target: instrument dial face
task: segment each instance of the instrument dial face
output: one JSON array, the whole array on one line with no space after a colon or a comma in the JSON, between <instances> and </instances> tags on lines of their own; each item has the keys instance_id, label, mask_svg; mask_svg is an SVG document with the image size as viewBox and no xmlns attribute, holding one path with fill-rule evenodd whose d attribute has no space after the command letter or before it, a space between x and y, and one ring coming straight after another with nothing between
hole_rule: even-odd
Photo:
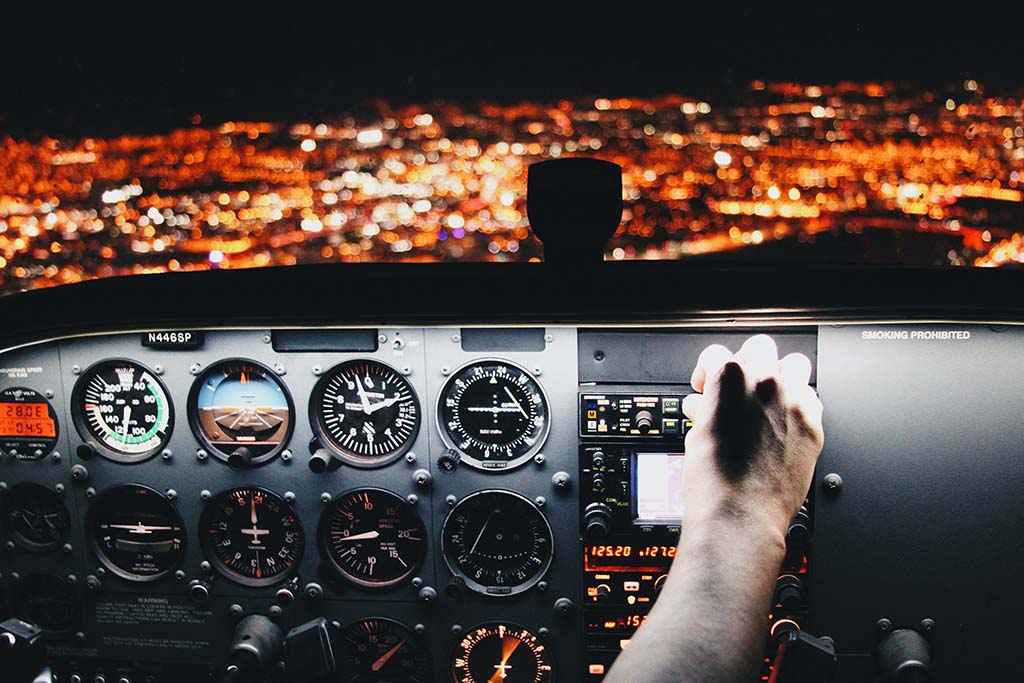
<instances>
[{"instance_id":1,"label":"instrument dial face","mask_svg":"<svg viewBox=\"0 0 1024 683\"><path fill-rule=\"evenodd\" d=\"M245 453L248 464L261 464L274 458L287 444L293 428L293 404L286 388L273 371L254 361L233 359L217 363L206 370L194 383L189 399L189 418L195 436L206 448L225 461L232 455Z\"/></svg>"},{"instance_id":2,"label":"instrument dial face","mask_svg":"<svg viewBox=\"0 0 1024 683\"><path fill-rule=\"evenodd\" d=\"M19 547L34 552L48 552L58 549L67 541L70 531L70 516L59 496L52 490L41 485L33 483L21 483L9 490L3 497L3 519L11 539Z\"/></svg>"},{"instance_id":3,"label":"instrument dial face","mask_svg":"<svg viewBox=\"0 0 1024 683\"><path fill-rule=\"evenodd\" d=\"M161 450L169 440L173 426L173 411L166 389L153 373L140 364L127 360L109 360L98 363L87 370L76 384L72 399L75 424L83 439L92 443L100 454L118 462L131 463L143 461Z\"/></svg>"},{"instance_id":4,"label":"instrument dial face","mask_svg":"<svg viewBox=\"0 0 1024 683\"><path fill-rule=\"evenodd\" d=\"M383 618L370 618L355 622L346 627L342 634L345 649L342 669L350 672L350 683L428 683L431 679L431 662L428 653L420 640L409 628L394 620Z\"/></svg>"},{"instance_id":5,"label":"instrument dial face","mask_svg":"<svg viewBox=\"0 0 1024 683\"><path fill-rule=\"evenodd\" d=\"M56 447L59 428L57 417L53 407L45 397L34 390L21 387L11 387L0 392L0 455L6 454L19 459L38 459L46 456Z\"/></svg>"},{"instance_id":6,"label":"instrument dial face","mask_svg":"<svg viewBox=\"0 0 1024 683\"><path fill-rule=\"evenodd\" d=\"M223 492L208 501L200 520L200 530L204 554L218 572L237 583L252 587L266 586L284 580L296 572L305 546L300 522L293 508L277 494L261 488L243 487Z\"/></svg>"},{"instance_id":7,"label":"instrument dial face","mask_svg":"<svg viewBox=\"0 0 1024 683\"><path fill-rule=\"evenodd\" d=\"M487 623L468 631L455 647L452 666L454 680L462 683L550 683L554 680L553 669L548 649L533 633L518 625L503 623Z\"/></svg>"},{"instance_id":8,"label":"instrument dial face","mask_svg":"<svg viewBox=\"0 0 1024 683\"><path fill-rule=\"evenodd\" d=\"M442 531L442 552L449 569L466 582L467 587L484 594L502 596L521 593L537 583L549 567L553 556L553 538L550 525L536 506L523 496L509 491L487 490L472 494L457 503L446 518Z\"/></svg>"},{"instance_id":9,"label":"instrument dial face","mask_svg":"<svg viewBox=\"0 0 1024 683\"><path fill-rule=\"evenodd\" d=\"M335 570L347 581L365 588L387 588L406 581L420 566L426 553L427 535L423 522L413 506L396 494L382 489L366 488L347 492L336 498L324 512L319 525L318 538L321 552Z\"/></svg>"},{"instance_id":10,"label":"instrument dial face","mask_svg":"<svg viewBox=\"0 0 1024 683\"><path fill-rule=\"evenodd\" d=\"M519 466L530 460L541 448L549 433L549 411L547 398L542 388L525 369L506 361L475 362L456 371L446 383L439 398L437 409L439 429L446 444L460 452L463 462L478 469L499 470Z\"/></svg>"},{"instance_id":11,"label":"instrument dial face","mask_svg":"<svg viewBox=\"0 0 1024 683\"><path fill-rule=\"evenodd\" d=\"M412 445L420 427L420 409L416 394L411 384L394 368L375 360L351 360L334 367L319 380L311 396L310 409L312 424L321 441L349 464L359 467L376 467L390 463L405 453Z\"/></svg>"},{"instance_id":12,"label":"instrument dial face","mask_svg":"<svg viewBox=\"0 0 1024 683\"><path fill-rule=\"evenodd\" d=\"M162 579L179 567L184 556L185 538L184 524L177 510L165 495L151 488L136 484L114 486L92 500L87 517L87 529L93 549L104 566L116 575L133 582L150 582Z\"/></svg>"},{"instance_id":13,"label":"instrument dial face","mask_svg":"<svg viewBox=\"0 0 1024 683\"><path fill-rule=\"evenodd\" d=\"M50 636L67 634L75 630L79 621L81 604L73 585L62 578L47 574L30 574L18 586L16 599L20 618L39 627Z\"/></svg>"}]
</instances>

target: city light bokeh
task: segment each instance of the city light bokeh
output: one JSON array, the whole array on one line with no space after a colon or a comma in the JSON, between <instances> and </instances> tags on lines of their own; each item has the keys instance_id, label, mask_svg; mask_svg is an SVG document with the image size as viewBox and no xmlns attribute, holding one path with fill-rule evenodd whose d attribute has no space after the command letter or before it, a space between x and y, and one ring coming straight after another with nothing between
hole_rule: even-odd
<instances>
[{"instance_id":1,"label":"city light bokeh","mask_svg":"<svg viewBox=\"0 0 1024 683\"><path fill-rule=\"evenodd\" d=\"M726 101L676 95L653 98L606 98L511 104L438 102L396 107L382 100L327 120L281 123L262 121L207 122L197 115L189 125L163 134L28 140L0 136L0 291L5 293L117 275L326 262L530 261L542 259L542 248L531 234L525 208L527 167L534 161L585 154L622 165L625 214L619 231L607 247L606 259L671 259L727 252L741 256L775 243L783 258L828 237L849 236L857 249L856 236L878 231L923 234L926 253L914 254L916 265L993 266L1024 262L1024 94L991 96L974 80L931 91L885 82L824 85L756 82ZM898 256L866 251L861 261L900 261Z\"/></svg>"}]
</instances>

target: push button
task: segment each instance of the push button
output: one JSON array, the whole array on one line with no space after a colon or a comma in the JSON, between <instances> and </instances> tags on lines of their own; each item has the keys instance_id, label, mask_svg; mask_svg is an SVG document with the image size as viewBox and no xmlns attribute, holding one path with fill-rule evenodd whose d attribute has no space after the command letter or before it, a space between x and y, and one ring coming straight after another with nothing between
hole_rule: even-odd
<instances>
[{"instance_id":1,"label":"push button","mask_svg":"<svg viewBox=\"0 0 1024 683\"><path fill-rule=\"evenodd\" d=\"M680 421L676 418L667 418L662 420L662 431L664 435L676 435L680 434Z\"/></svg>"},{"instance_id":2,"label":"push button","mask_svg":"<svg viewBox=\"0 0 1024 683\"><path fill-rule=\"evenodd\" d=\"M662 410L663 414L679 414L680 410L680 398L662 398Z\"/></svg>"}]
</instances>

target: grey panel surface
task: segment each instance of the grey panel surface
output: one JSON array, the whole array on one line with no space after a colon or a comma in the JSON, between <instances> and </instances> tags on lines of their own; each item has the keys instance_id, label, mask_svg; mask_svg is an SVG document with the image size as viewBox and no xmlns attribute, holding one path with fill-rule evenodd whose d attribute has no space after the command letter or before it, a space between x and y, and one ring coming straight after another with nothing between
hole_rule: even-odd
<instances>
[{"instance_id":1,"label":"grey panel surface","mask_svg":"<svg viewBox=\"0 0 1024 683\"><path fill-rule=\"evenodd\" d=\"M464 328L460 331L462 348L466 352L500 352L505 351L536 352L545 351L545 328Z\"/></svg>"},{"instance_id":2,"label":"grey panel surface","mask_svg":"<svg viewBox=\"0 0 1024 683\"><path fill-rule=\"evenodd\" d=\"M834 637L840 654L869 654L876 643L875 621L885 616L897 627L916 627L923 618L934 619L936 681L1007 680L996 675L1012 669L1021 630L1008 620L1024 608L1021 571L1024 566L1024 449L1018 433L1024 408L1024 331L1014 327L1000 333L986 327L905 325L898 327L822 327L819 336L819 389L825 409L826 445L818 467L810 631ZM828 496L820 482L829 472L839 473L844 483L838 495ZM914 332L969 332L969 339L914 339Z\"/></svg>"},{"instance_id":3,"label":"grey panel surface","mask_svg":"<svg viewBox=\"0 0 1024 683\"><path fill-rule=\"evenodd\" d=\"M614 331L598 331L580 330L579 382L612 383L637 383L688 384L693 369L701 352L710 344L721 344L737 352L745 340L758 333L770 333L778 345L780 356L795 352L806 354L815 368L817 351L814 328L794 332L758 329L721 331L649 328ZM817 376L812 373L812 384Z\"/></svg>"}]
</instances>

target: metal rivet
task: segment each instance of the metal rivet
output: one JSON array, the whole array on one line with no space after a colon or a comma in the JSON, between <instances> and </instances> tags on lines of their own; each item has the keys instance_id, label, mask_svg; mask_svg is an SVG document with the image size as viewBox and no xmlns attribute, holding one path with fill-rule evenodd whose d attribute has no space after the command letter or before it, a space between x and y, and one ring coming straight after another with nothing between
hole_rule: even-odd
<instances>
[{"instance_id":1,"label":"metal rivet","mask_svg":"<svg viewBox=\"0 0 1024 683\"><path fill-rule=\"evenodd\" d=\"M406 366L404 367L403 367L401 371L404 376L409 376L412 374L412 370L410 367Z\"/></svg>"},{"instance_id":2,"label":"metal rivet","mask_svg":"<svg viewBox=\"0 0 1024 683\"><path fill-rule=\"evenodd\" d=\"M312 369L313 374L316 376L320 376L323 372L323 368L319 365L314 365Z\"/></svg>"},{"instance_id":3,"label":"metal rivet","mask_svg":"<svg viewBox=\"0 0 1024 683\"><path fill-rule=\"evenodd\" d=\"M554 336L551 334L545 334L544 338L546 343L550 343L554 341Z\"/></svg>"},{"instance_id":4,"label":"metal rivet","mask_svg":"<svg viewBox=\"0 0 1024 683\"><path fill-rule=\"evenodd\" d=\"M593 354L593 357L596 362L602 362L605 360L606 356L604 352L600 350L596 350Z\"/></svg>"},{"instance_id":5,"label":"metal rivet","mask_svg":"<svg viewBox=\"0 0 1024 683\"><path fill-rule=\"evenodd\" d=\"M77 375L81 373L81 367L78 365L74 365L71 370L73 374Z\"/></svg>"},{"instance_id":6,"label":"metal rivet","mask_svg":"<svg viewBox=\"0 0 1024 683\"><path fill-rule=\"evenodd\" d=\"M198 460L203 461L207 459L208 453L203 449L197 449L196 454Z\"/></svg>"},{"instance_id":7,"label":"metal rivet","mask_svg":"<svg viewBox=\"0 0 1024 683\"><path fill-rule=\"evenodd\" d=\"M10 551L14 551L16 547L13 541L8 541L6 542L5 543L5 548Z\"/></svg>"},{"instance_id":8,"label":"metal rivet","mask_svg":"<svg viewBox=\"0 0 1024 683\"><path fill-rule=\"evenodd\" d=\"M542 627L538 629L538 636L541 638L547 638L550 634L550 630L546 627Z\"/></svg>"},{"instance_id":9,"label":"metal rivet","mask_svg":"<svg viewBox=\"0 0 1024 683\"><path fill-rule=\"evenodd\" d=\"M157 375L161 375L165 372L163 366L158 364L154 366L154 371Z\"/></svg>"},{"instance_id":10,"label":"metal rivet","mask_svg":"<svg viewBox=\"0 0 1024 683\"><path fill-rule=\"evenodd\" d=\"M295 493L291 491L286 491L283 497L285 501L291 503L295 501L296 497Z\"/></svg>"},{"instance_id":11,"label":"metal rivet","mask_svg":"<svg viewBox=\"0 0 1024 683\"><path fill-rule=\"evenodd\" d=\"M279 618L283 613L283 609L279 606L275 605L270 607L268 612L270 617L274 619Z\"/></svg>"},{"instance_id":12,"label":"metal rivet","mask_svg":"<svg viewBox=\"0 0 1024 683\"><path fill-rule=\"evenodd\" d=\"M96 488L90 487L86 489L85 494L86 492L86 497L90 499L95 497L97 494Z\"/></svg>"},{"instance_id":13,"label":"metal rivet","mask_svg":"<svg viewBox=\"0 0 1024 683\"><path fill-rule=\"evenodd\" d=\"M102 577L106 575L106 571L104 567L99 567L95 570L94 574L99 577Z\"/></svg>"},{"instance_id":14,"label":"metal rivet","mask_svg":"<svg viewBox=\"0 0 1024 683\"><path fill-rule=\"evenodd\" d=\"M62 458L62 457L59 451L54 451L51 456L51 459L55 462L60 462Z\"/></svg>"},{"instance_id":15,"label":"metal rivet","mask_svg":"<svg viewBox=\"0 0 1024 683\"><path fill-rule=\"evenodd\" d=\"M378 336L378 340L380 344L386 343L388 339L387 335L383 334L379 334Z\"/></svg>"},{"instance_id":16,"label":"metal rivet","mask_svg":"<svg viewBox=\"0 0 1024 683\"><path fill-rule=\"evenodd\" d=\"M54 398L55 394L53 390L51 389L46 389L44 393L47 398Z\"/></svg>"},{"instance_id":17,"label":"metal rivet","mask_svg":"<svg viewBox=\"0 0 1024 683\"><path fill-rule=\"evenodd\" d=\"M275 374L282 375L286 374L286 370L284 365L280 363L275 363L274 367Z\"/></svg>"},{"instance_id":18,"label":"metal rivet","mask_svg":"<svg viewBox=\"0 0 1024 683\"><path fill-rule=\"evenodd\" d=\"M205 489L200 492L200 496L201 500L206 501L210 499L212 495L210 491Z\"/></svg>"},{"instance_id":19,"label":"metal rivet","mask_svg":"<svg viewBox=\"0 0 1024 683\"><path fill-rule=\"evenodd\" d=\"M453 343L457 343L461 342L461 336L458 334L456 334L452 336L452 341Z\"/></svg>"},{"instance_id":20,"label":"metal rivet","mask_svg":"<svg viewBox=\"0 0 1024 683\"><path fill-rule=\"evenodd\" d=\"M73 552L73 547L71 544L67 543L62 546L63 553L70 554Z\"/></svg>"},{"instance_id":21,"label":"metal rivet","mask_svg":"<svg viewBox=\"0 0 1024 683\"><path fill-rule=\"evenodd\" d=\"M292 452L286 448L281 454L282 461L285 463L289 463L292 458Z\"/></svg>"},{"instance_id":22,"label":"metal rivet","mask_svg":"<svg viewBox=\"0 0 1024 683\"><path fill-rule=\"evenodd\" d=\"M461 635L463 631L463 627L459 624L453 624L451 628L451 633L456 636Z\"/></svg>"},{"instance_id":23,"label":"metal rivet","mask_svg":"<svg viewBox=\"0 0 1024 683\"><path fill-rule=\"evenodd\" d=\"M0 491L4 491L7 490L8 486L6 482L0 482Z\"/></svg>"},{"instance_id":24,"label":"metal rivet","mask_svg":"<svg viewBox=\"0 0 1024 683\"><path fill-rule=\"evenodd\" d=\"M547 591L549 586L548 582L544 581L539 581L536 586L538 590L543 591Z\"/></svg>"},{"instance_id":25,"label":"metal rivet","mask_svg":"<svg viewBox=\"0 0 1024 683\"><path fill-rule=\"evenodd\" d=\"M177 494L176 490L172 489L168 489L166 492L166 495L168 499L173 501L177 498Z\"/></svg>"},{"instance_id":26,"label":"metal rivet","mask_svg":"<svg viewBox=\"0 0 1024 683\"><path fill-rule=\"evenodd\" d=\"M413 628L414 632L419 635L425 634L426 630L426 626L421 623L417 623Z\"/></svg>"},{"instance_id":27,"label":"metal rivet","mask_svg":"<svg viewBox=\"0 0 1024 683\"><path fill-rule=\"evenodd\" d=\"M202 367L197 363L193 363L189 369L190 374L194 375L198 375Z\"/></svg>"},{"instance_id":28,"label":"metal rivet","mask_svg":"<svg viewBox=\"0 0 1024 683\"><path fill-rule=\"evenodd\" d=\"M444 367L441 367L440 371L443 376L448 376L450 373L450 369L446 366L442 366Z\"/></svg>"},{"instance_id":29,"label":"metal rivet","mask_svg":"<svg viewBox=\"0 0 1024 683\"><path fill-rule=\"evenodd\" d=\"M234 616L241 616L243 613L243 609L241 605L237 604L232 604L229 608L229 612Z\"/></svg>"},{"instance_id":30,"label":"metal rivet","mask_svg":"<svg viewBox=\"0 0 1024 683\"><path fill-rule=\"evenodd\" d=\"M535 367L532 371L535 376L540 376L542 373L542 369L539 367Z\"/></svg>"},{"instance_id":31,"label":"metal rivet","mask_svg":"<svg viewBox=\"0 0 1024 683\"><path fill-rule=\"evenodd\" d=\"M267 343L267 344L271 343L272 337L271 339L271 335L267 334L262 337L262 339L263 343Z\"/></svg>"},{"instance_id":32,"label":"metal rivet","mask_svg":"<svg viewBox=\"0 0 1024 683\"><path fill-rule=\"evenodd\" d=\"M165 460L171 460L173 456L172 450L168 449L164 449L162 452L161 457Z\"/></svg>"},{"instance_id":33,"label":"metal rivet","mask_svg":"<svg viewBox=\"0 0 1024 683\"><path fill-rule=\"evenodd\" d=\"M61 483L59 483L54 486L54 491L59 494L63 494L65 491L65 486Z\"/></svg>"},{"instance_id":34,"label":"metal rivet","mask_svg":"<svg viewBox=\"0 0 1024 683\"><path fill-rule=\"evenodd\" d=\"M181 581L185 579L186 575L184 571L179 569L175 573L175 578L176 580Z\"/></svg>"},{"instance_id":35,"label":"metal rivet","mask_svg":"<svg viewBox=\"0 0 1024 683\"><path fill-rule=\"evenodd\" d=\"M891 621L887 618L883 618L878 620L876 624L877 629L882 633L887 633L891 629L892 625Z\"/></svg>"},{"instance_id":36,"label":"metal rivet","mask_svg":"<svg viewBox=\"0 0 1024 683\"><path fill-rule=\"evenodd\" d=\"M925 618L920 622L920 626L921 630L928 632L934 629L935 625L935 621L929 618Z\"/></svg>"}]
</instances>

